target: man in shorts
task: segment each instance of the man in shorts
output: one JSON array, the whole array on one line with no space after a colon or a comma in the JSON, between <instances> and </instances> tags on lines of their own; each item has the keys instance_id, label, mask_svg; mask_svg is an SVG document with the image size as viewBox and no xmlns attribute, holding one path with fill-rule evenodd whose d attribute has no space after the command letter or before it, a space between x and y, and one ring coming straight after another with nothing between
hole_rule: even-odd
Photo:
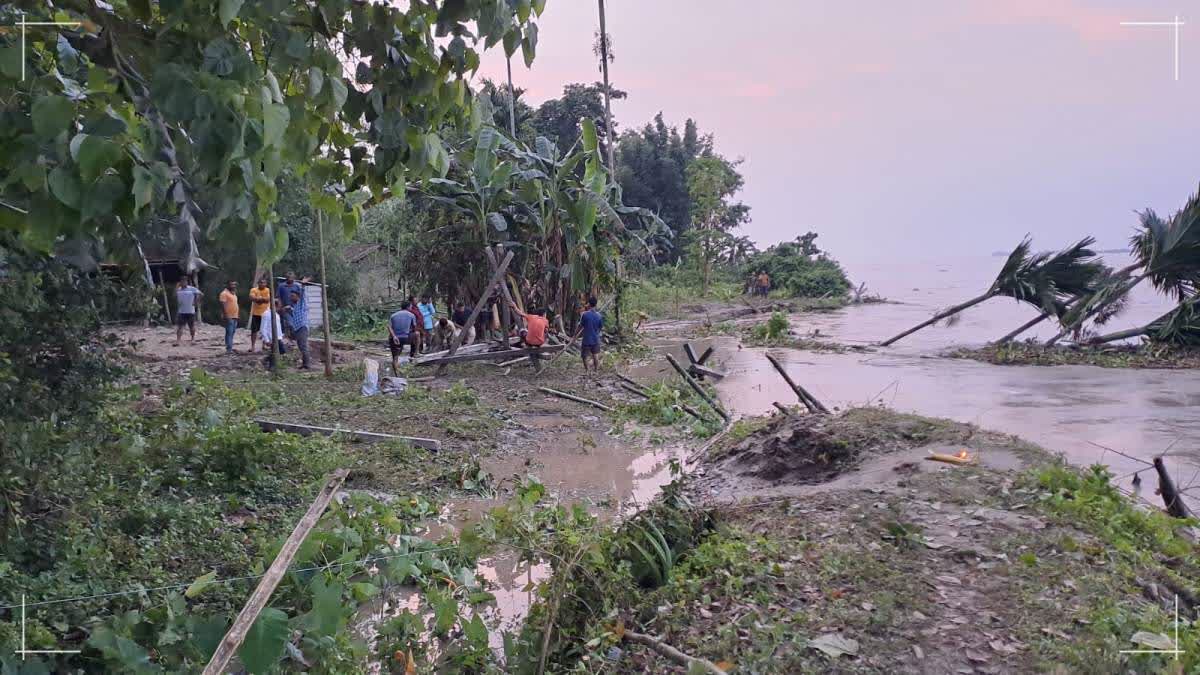
<instances>
[{"instance_id":1,"label":"man in shorts","mask_svg":"<svg viewBox=\"0 0 1200 675\"><path fill-rule=\"evenodd\" d=\"M534 349L529 356L532 365L540 372L541 366L541 359L540 348L545 344L548 321L544 315L544 310L534 309L529 313L522 313L514 302L510 301L509 304L515 315L526 321L526 326L520 333L525 346Z\"/></svg>"},{"instance_id":2,"label":"man in shorts","mask_svg":"<svg viewBox=\"0 0 1200 675\"><path fill-rule=\"evenodd\" d=\"M597 302L596 297L588 297L588 308L580 318L580 330L582 331L581 354L586 373L588 371L589 355L591 360L593 372L598 372L598 357L600 350L600 344L603 325L603 316L596 310Z\"/></svg>"},{"instance_id":3,"label":"man in shorts","mask_svg":"<svg viewBox=\"0 0 1200 675\"><path fill-rule=\"evenodd\" d=\"M195 343L195 325L197 305L203 294L199 289L192 285L190 278L184 276L177 284L176 296L177 300L176 335L175 346L180 346L183 328L186 324L189 330L191 343Z\"/></svg>"},{"instance_id":4,"label":"man in shorts","mask_svg":"<svg viewBox=\"0 0 1200 675\"><path fill-rule=\"evenodd\" d=\"M251 321L250 325L251 337L251 352L253 352L261 329L264 314L270 311L271 294L266 277L259 277L256 288L251 288L249 292L251 303Z\"/></svg>"},{"instance_id":5,"label":"man in shorts","mask_svg":"<svg viewBox=\"0 0 1200 675\"><path fill-rule=\"evenodd\" d=\"M417 318L410 310L409 302L405 301L400 310L391 315L388 322L389 342L389 347L392 358L392 370L394 375L398 375L399 358L406 344L410 347L410 358L415 358L417 349L416 334Z\"/></svg>"}]
</instances>

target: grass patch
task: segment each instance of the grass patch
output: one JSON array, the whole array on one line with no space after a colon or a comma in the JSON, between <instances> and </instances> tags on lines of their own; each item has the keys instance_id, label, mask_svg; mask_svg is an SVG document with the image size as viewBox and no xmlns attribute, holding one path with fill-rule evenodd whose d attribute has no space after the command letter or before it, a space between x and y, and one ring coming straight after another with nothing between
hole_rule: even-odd
<instances>
[{"instance_id":1,"label":"grass patch","mask_svg":"<svg viewBox=\"0 0 1200 675\"><path fill-rule=\"evenodd\" d=\"M1028 341L985 346L976 348L961 348L948 352L948 356L982 361L998 365L1034 365L1045 366L1068 365L1089 365L1108 368L1132 368L1185 369L1200 368L1200 349L1163 345L1112 345L1093 347L1056 346L1047 348L1035 341Z\"/></svg>"}]
</instances>

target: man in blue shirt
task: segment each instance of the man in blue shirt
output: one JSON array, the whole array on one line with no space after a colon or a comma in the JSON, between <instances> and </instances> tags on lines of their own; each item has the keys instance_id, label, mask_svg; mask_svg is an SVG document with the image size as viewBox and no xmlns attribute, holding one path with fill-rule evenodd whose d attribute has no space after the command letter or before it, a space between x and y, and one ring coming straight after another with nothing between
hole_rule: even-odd
<instances>
[{"instance_id":1,"label":"man in blue shirt","mask_svg":"<svg viewBox=\"0 0 1200 675\"><path fill-rule=\"evenodd\" d=\"M307 309L302 288L298 290L294 289L290 291L290 306L284 310L287 314L287 323L302 359L301 370L310 370L310 359L308 343L308 334L309 336Z\"/></svg>"},{"instance_id":2,"label":"man in blue shirt","mask_svg":"<svg viewBox=\"0 0 1200 675\"><path fill-rule=\"evenodd\" d=\"M276 290L276 297L279 298L282 304L285 308L291 305L291 293L294 291L299 292L303 297L303 287L301 282L297 282L294 271L288 270L285 276L285 281L279 283ZM307 281L307 276L303 281Z\"/></svg>"},{"instance_id":3,"label":"man in blue shirt","mask_svg":"<svg viewBox=\"0 0 1200 675\"><path fill-rule=\"evenodd\" d=\"M389 341L389 348L391 353L393 374L398 376L398 360L406 344L410 347L410 358L416 358L416 317L410 310L409 302L405 301L402 305L401 309L391 316L388 323Z\"/></svg>"},{"instance_id":4,"label":"man in blue shirt","mask_svg":"<svg viewBox=\"0 0 1200 675\"><path fill-rule=\"evenodd\" d=\"M596 309L597 301L595 297L588 297L588 308L580 318L580 328L582 332L581 355L586 372L588 368L589 354L591 358L593 372L598 372L598 357L600 350L601 335L603 324L603 317Z\"/></svg>"},{"instance_id":5,"label":"man in blue shirt","mask_svg":"<svg viewBox=\"0 0 1200 675\"><path fill-rule=\"evenodd\" d=\"M423 328L425 336L423 348L427 351L430 347L432 343L432 334L434 327L434 320L436 316L436 309L429 294L422 295L422 302L417 305L417 308L422 317Z\"/></svg>"}]
</instances>

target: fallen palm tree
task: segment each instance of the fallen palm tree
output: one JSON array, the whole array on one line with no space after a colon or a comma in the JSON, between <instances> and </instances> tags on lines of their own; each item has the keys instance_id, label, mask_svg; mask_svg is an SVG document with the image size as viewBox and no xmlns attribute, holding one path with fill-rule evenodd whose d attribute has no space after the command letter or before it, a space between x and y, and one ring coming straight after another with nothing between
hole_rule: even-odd
<instances>
[{"instance_id":1,"label":"fallen palm tree","mask_svg":"<svg viewBox=\"0 0 1200 675\"><path fill-rule=\"evenodd\" d=\"M1200 198L1194 194L1184 207L1165 221L1150 208L1139 213L1139 231L1130 239L1131 253L1135 260L1134 264L1112 275L1108 283L1101 284L1062 318L1063 329L1045 344L1052 345L1072 333L1080 334L1084 322L1090 319L1097 325L1101 325L1120 312L1131 291L1144 280L1149 280L1159 291L1172 296L1183 302L1200 288Z\"/></svg>"},{"instance_id":2,"label":"fallen palm tree","mask_svg":"<svg viewBox=\"0 0 1200 675\"><path fill-rule=\"evenodd\" d=\"M1090 339L1085 344L1094 345L1108 343L1140 337L1146 337L1157 344L1167 344L1186 347L1200 347L1200 307L1196 307L1200 299L1193 296L1184 301L1167 313L1140 327L1118 331Z\"/></svg>"},{"instance_id":3,"label":"fallen palm tree","mask_svg":"<svg viewBox=\"0 0 1200 675\"><path fill-rule=\"evenodd\" d=\"M915 332L995 297L1003 296L1034 305L1058 316L1070 298L1089 292L1104 268L1090 248L1095 238L1088 237L1057 253L1030 253L1031 241L1027 237L1009 255L992 285L981 295L936 314L931 318L881 343L887 346Z\"/></svg>"}]
</instances>

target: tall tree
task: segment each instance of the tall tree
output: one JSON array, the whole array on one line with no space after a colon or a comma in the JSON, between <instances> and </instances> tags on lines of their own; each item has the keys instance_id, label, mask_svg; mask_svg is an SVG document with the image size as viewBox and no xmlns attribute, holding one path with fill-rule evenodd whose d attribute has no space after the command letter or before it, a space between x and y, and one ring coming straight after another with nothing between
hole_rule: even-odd
<instances>
[{"instance_id":1,"label":"tall tree","mask_svg":"<svg viewBox=\"0 0 1200 675\"><path fill-rule=\"evenodd\" d=\"M688 194L691 206L692 226L696 231L695 239L703 275L702 292L706 295L710 286L712 266L729 235L728 231L748 218L748 207L741 203L731 203L730 199L741 188L743 181L734 164L715 154L699 158L689 165L687 171Z\"/></svg>"},{"instance_id":2,"label":"tall tree","mask_svg":"<svg viewBox=\"0 0 1200 675\"><path fill-rule=\"evenodd\" d=\"M603 98L604 86L599 83L587 85L578 82L565 85L562 97L545 101L534 113L533 124L537 135L543 136L555 142L561 153L566 154L580 138L580 120L585 119L591 120L596 126L602 150L606 148L609 141L606 130L604 102ZM613 90L609 93L613 99L624 99L627 93L619 90Z\"/></svg>"}]
</instances>

